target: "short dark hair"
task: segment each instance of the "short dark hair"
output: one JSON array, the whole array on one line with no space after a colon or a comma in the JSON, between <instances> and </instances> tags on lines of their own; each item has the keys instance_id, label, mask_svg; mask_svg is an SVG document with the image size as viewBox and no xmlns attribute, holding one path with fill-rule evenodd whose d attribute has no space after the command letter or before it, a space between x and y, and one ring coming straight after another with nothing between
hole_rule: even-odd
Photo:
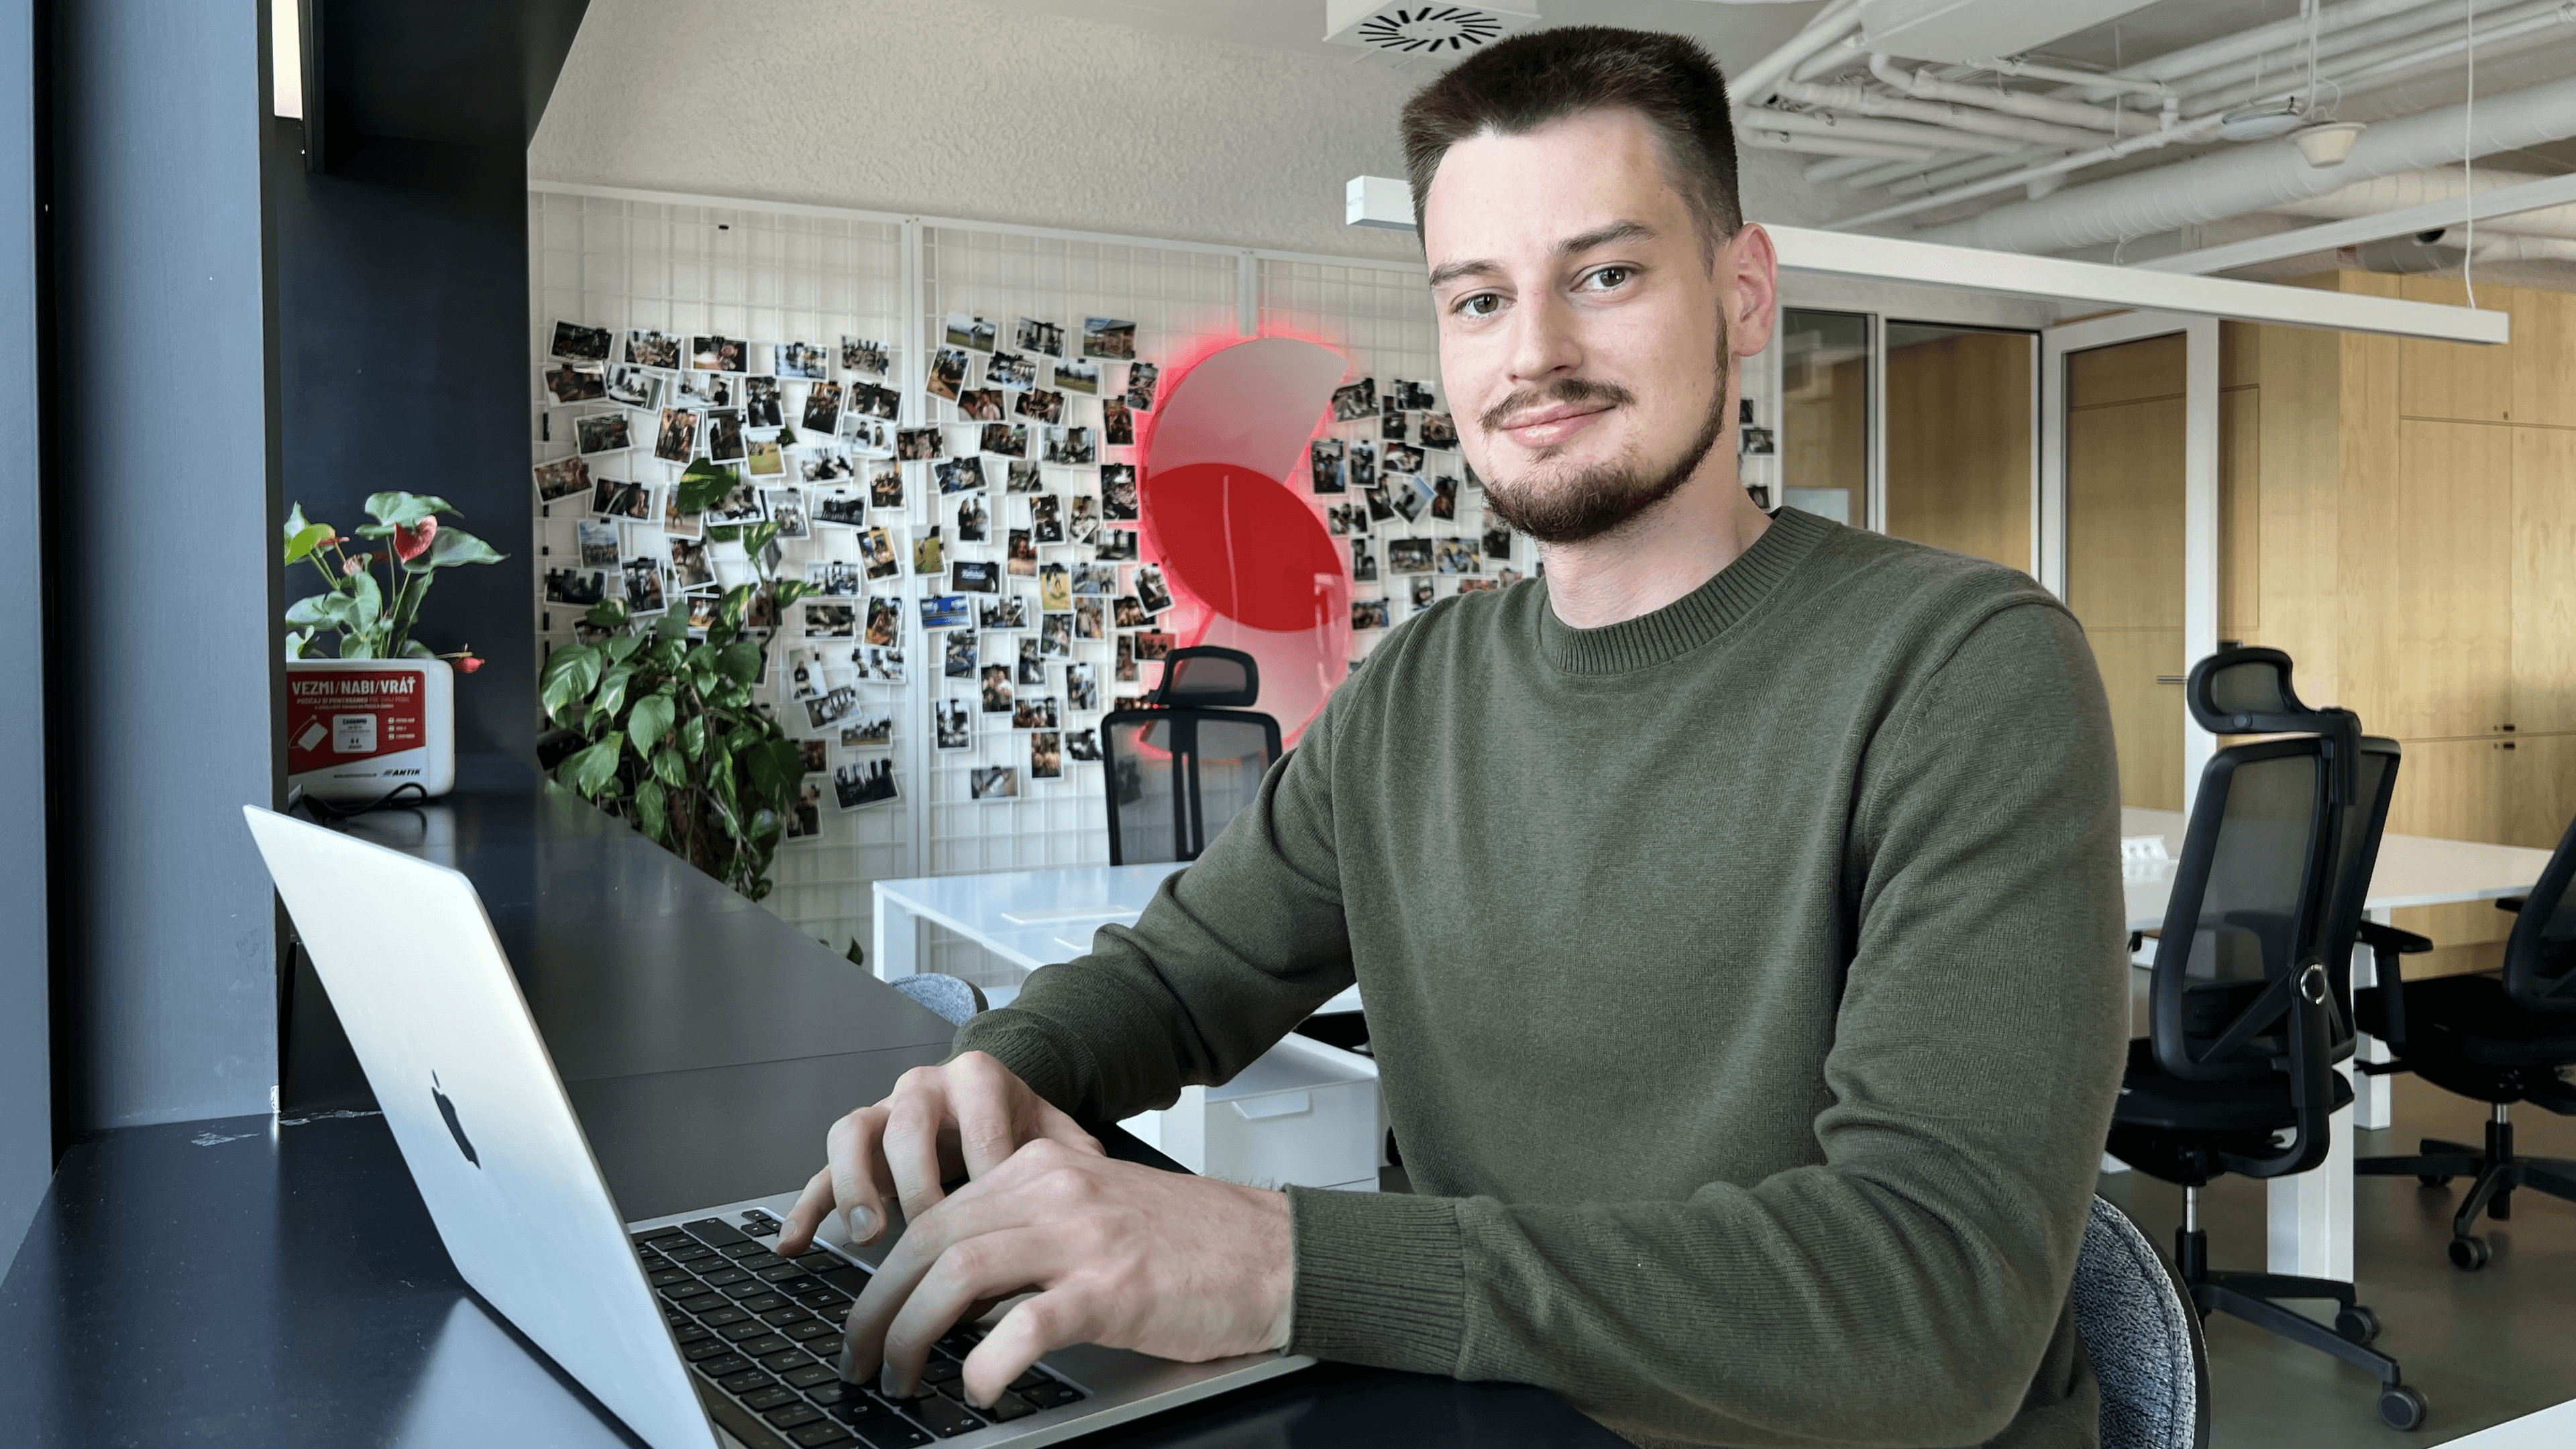
<instances>
[{"instance_id":1,"label":"short dark hair","mask_svg":"<svg viewBox=\"0 0 2576 1449\"><path fill-rule=\"evenodd\" d=\"M1669 178L1688 203L1707 253L1742 226L1736 151L1724 79L1703 47L1683 36L1596 26L1569 26L1523 33L1481 50L1417 92L1402 109L1401 135L1419 234L1430 184L1443 157L1454 144L1485 132L1519 135L1584 111L1624 108L1638 113L1658 136Z\"/></svg>"}]
</instances>

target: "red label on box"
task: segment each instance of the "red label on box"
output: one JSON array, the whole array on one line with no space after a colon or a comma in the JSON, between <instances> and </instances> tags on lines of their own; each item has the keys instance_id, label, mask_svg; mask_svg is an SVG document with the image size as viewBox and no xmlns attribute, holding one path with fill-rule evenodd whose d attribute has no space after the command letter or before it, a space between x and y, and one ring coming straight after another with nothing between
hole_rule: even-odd
<instances>
[{"instance_id":1,"label":"red label on box","mask_svg":"<svg viewBox=\"0 0 2576 1449\"><path fill-rule=\"evenodd\" d=\"M423 749L427 742L423 681L417 670L391 669L290 673L287 727L289 775L355 763L403 751Z\"/></svg>"}]
</instances>

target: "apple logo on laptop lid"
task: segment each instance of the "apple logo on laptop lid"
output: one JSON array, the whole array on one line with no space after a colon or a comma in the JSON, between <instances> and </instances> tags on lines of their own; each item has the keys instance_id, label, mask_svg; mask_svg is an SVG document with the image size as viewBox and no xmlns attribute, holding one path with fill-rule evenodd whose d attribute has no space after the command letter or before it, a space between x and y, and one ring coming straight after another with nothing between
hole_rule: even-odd
<instances>
[{"instance_id":1,"label":"apple logo on laptop lid","mask_svg":"<svg viewBox=\"0 0 2576 1449\"><path fill-rule=\"evenodd\" d=\"M433 1072L433 1097L448 1129L465 1159L479 1170L479 1157L462 1128L457 1111L438 1083L437 1075Z\"/></svg>"}]
</instances>

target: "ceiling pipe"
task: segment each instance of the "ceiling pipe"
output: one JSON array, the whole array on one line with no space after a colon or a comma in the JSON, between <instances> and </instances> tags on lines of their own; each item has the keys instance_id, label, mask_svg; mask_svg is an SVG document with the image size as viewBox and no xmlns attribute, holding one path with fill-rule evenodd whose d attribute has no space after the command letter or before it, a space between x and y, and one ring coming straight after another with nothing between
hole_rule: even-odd
<instances>
[{"instance_id":1,"label":"ceiling pipe","mask_svg":"<svg viewBox=\"0 0 2576 1449\"><path fill-rule=\"evenodd\" d=\"M1922 148L1849 137L1805 134L1771 129L1742 129L1737 134L1738 143L1747 147L1837 157L1858 157L1876 160L1903 160L1918 162L1928 159L1932 153Z\"/></svg>"},{"instance_id":2,"label":"ceiling pipe","mask_svg":"<svg viewBox=\"0 0 2576 1449\"><path fill-rule=\"evenodd\" d=\"M2349 91L2379 75L2464 52L2470 44L2464 30L2452 29L2434 39L2434 31L2419 28L2401 38L2365 48L2320 46L2321 59L2333 62L2330 71L2321 63L2335 85ZM2537 0L2480 18L2476 42L2481 51L2501 43L2576 20L2576 5L2560 0ZM2256 72L2249 67L2231 67L2208 78L2194 78L2186 94L2195 101L2253 78ZM2285 75L2297 66L2274 67Z\"/></svg>"},{"instance_id":3,"label":"ceiling pipe","mask_svg":"<svg viewBox=\"0 0 2576 1449\"><path fill-rule=\"evenodd\" d=\"M2541 175L2477 168L2473 185L2464 188L2459 170L2447 167L2433 170L2401 172L2351 184L2317 196L2288 201L2271 209L2284 214L2312 218L2343 219L2371 216L2408 207L2458 201L2467 196L2545 180ZM2475 227L2480 233L2576 239L2576 205L2561 205L2479 218Z\"/></svg>"},{"instance_id":4,"label":"ceiling pipe","mask_svg":"<svg viewBox=\"0 0 2576 1449\"><path fill-rule=\"evenodd\" d=\"M2142 95L2161 100L2173 93L2172 88L2162 81L2121 76L2115 73L2093 73L2034 63L2023 59L2006 57L1971 62L1972 68L2011 76L2068 83L2081 88Z\"/></svg>"},{"instance_id":5,"label":"ceiling pipe","mask_svg":"<svg viewBox=\"0 0 2576 1449\"><path fill-rule=\"evenodd\" d=\"M2426 68L2448 69L2455 59L2473 50L2469 37L2464 32L2436 43L2402 48L2375 63L2359 63L2359 57L2346 58L2357 67L2334 78L2347 92L2385 83ZM2524 17L2489 30L2482 24L2474 39L2474 52L2478 59L2491 61L2512 52L2558 41L2561 37L2553 32L2576 22L2576 3L2560 3L2514 12Z\"/></svg>"},{"instance_id":6,"label":"ceiling pipe","mask_svg":"<svg viewBox=\"0 0 2576 1449\"><path fill-rule=\"evenodd\" d=\"M2360 138L2343 167L2311 168L2291 142L2253 145L2068 189L2045 199L2015 203L1921 234L1925 240L2009 251L2051 252L2166 232L2324 194L2355 181L2561 140L2576 134L2576 77L2477 99L2472 119L2461 106L2443 107L2376 123ZM1947 198L1928 198L1909 207L1935 204ZM1856 217L1835 230L1865 223Z\"/></svg>"},{"instance_id":7,"label":"ceiling pipe","mask_svg":"<svg viewBox=\"0 0 2576 1449\"><path fill-rule=\"evenodd\" d=\"M1756 105L1769 98L1773 84L1814 53L1842 39L1858 25L1856 14L1863 0L1832 0L1783 46L1749 66L1728 82L1729 101L1738 108Z\"/></svg>"},{"instance_id":8,"label":"ceiling pipe","mask_svg":"<svg viewBox=\"0 0 2576 1449\"><path fill-rule=\"evenodd\" d=\"M2293 16L2149 59L2113 73L2122 77L2176 82L2224 64L2293 44L2304 45L2309 26L2305 16ZM2316 20L2321 34L2440 4L2455 8L2460 0L2352 0L2322 11Z\"/></svg>"},{"instance_id":9,"label":"ceiling pipe","mask_svg":"<svg viewBox=\"0 0 2576 1449\"><path fill-rule=\"evenodd\" d=\"M2135 135L2156 130L2156 122L2142 115L2110 111L2088 103L2064 101L2017 92L1945 82L1933 78L1928 69L1907 73L1896 66L1886 55L1873 53L1869 59L1870 70L1881 82L1922 99L1948 101L2062 125L2109 133Z\"/></svg>"},{"instance_id":10,"label":"ceiling pipe","mask_svg":"<svg viewBox=\"0 0 2576 1449\"><path fill-rule=\"evenodd\" d=\"M2422 6L2374 21L2327 30L2321 23L2318 50L2321 71L2324 63L2381 43L2404 39L2419 42L2431 31L2457 25L2463 8L2456 0L2446 3ZM2176 81L2176 89L2188 99L2245 84L2259 76L2276 77L2305 72L2307 43L2304 32L2284 44L2236 61L2189 74ZM2488 27L2484 17L2480 26L2482 34Z\"/></svg>"},{"instance_id":11,"label":"ceiling pipe","mask_svg":"<svg viewBox=\"0 0 2576 1449\"><path fill-rule=\"evenodd\" d=\"M2061 147L2099 144L2099 132L1963 106L1886 96L1858 85L1822 85L1786 80L1774 88L1776 97L1802 104L1862 115L1902 119L1979 135ZM1954 149L1988 151L1984 146L1960 145Z\"/></svg>"},{"instance_id":12,"label":"ceiling pipe","mask_svg":"<svg viewBox=\"0 0 2576 1449\"><path fill-rule=\"evenodd\" d=\"M1993 136L1981 136L1904 121L1828 116L1758 107L1745 115L1739 123L1753 129L1877 141L1910 147L1926 157L1941 148L2017 156L2024 146L2021 141Z\"/></svg>"}]
</instances>

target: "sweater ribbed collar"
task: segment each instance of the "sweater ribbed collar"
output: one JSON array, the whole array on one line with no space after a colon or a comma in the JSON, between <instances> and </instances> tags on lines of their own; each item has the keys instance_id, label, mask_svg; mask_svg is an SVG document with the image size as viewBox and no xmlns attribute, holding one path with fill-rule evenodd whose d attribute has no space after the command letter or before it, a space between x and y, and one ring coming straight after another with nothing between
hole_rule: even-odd
<instances>
[{"instance_id":1,"label":"sweater ribbed collar","mask_svg":"<svg viewBox=\"0 0 2576 1449\"><path fill-rule=\"evenodd\" d=\"M1539 653L1546 663L1567 674L1613 675L1670 661L1716 637L1765 598L1835 525L1820 516L1784 505L1771 516L1771 524L1751 546L1694 591L1651 613L1598 628L1577 628L1560 621L1551 604L1543 600L1539 615Z\"/></svg>"}]
</instances>

